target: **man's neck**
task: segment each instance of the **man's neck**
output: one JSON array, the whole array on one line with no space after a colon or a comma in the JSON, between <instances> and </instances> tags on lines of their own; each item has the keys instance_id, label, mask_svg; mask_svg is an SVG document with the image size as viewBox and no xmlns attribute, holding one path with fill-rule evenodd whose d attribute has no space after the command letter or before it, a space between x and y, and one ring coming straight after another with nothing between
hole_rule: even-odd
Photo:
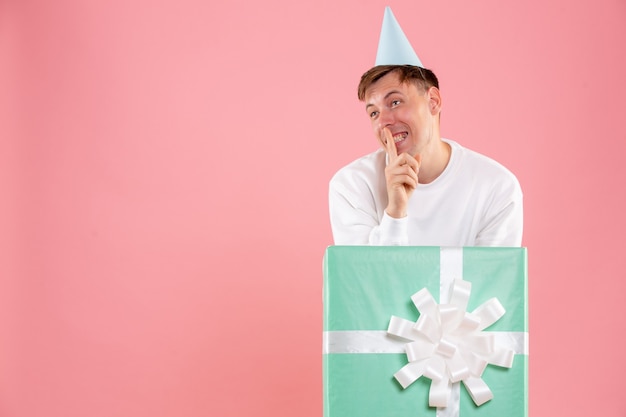
<instances>
[{"instance_id":1,"label":"man's neck","mask_svg":"<svg viewBox=\"0 0 626 417\"><path fill-rule=\"evenodd\" d=\"M422 164L419 171L418 177L421 184L427 184L432 182L440 176L448 165L451 155L451 145L439 139L432 150L426 155L422 155Z\"/></svg>"}]
</instances>

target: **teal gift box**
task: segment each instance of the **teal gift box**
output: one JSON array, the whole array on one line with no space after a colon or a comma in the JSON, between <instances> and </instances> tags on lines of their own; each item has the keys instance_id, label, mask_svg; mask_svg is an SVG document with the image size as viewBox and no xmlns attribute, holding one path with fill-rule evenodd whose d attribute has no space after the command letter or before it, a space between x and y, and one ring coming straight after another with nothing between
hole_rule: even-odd
<instances>
[{"instance_id":1,"label":"teal gift box","mask_svg":"<svg viewBox=\"0 0 626 417\"><path fill-rule=\"evenodd\" d=\"M528 328L527 295L527 248L495 248L477 247L455 248L423 247L332 246L327 249L324 259L324 342L323 352L324 417L504 417L528 417ZM493 398L478 407L463 384L458 382L452 385L449 403L445 408L429 407L430 378L423 376L404 389L393 375L409 362L404 351L406 341L400 342L386 334L391 317L395 316L416 322L420 314L410 297L425 287L438 303L450 295L450 277L470 282L472 287L466 311L471 312L494 296L506 310L503 316L482 332L496 334L515 347L511 368L488 365L481 376L493 394ZM390 340L392 347L386 345Z\"/></svg>"}]
</instances>

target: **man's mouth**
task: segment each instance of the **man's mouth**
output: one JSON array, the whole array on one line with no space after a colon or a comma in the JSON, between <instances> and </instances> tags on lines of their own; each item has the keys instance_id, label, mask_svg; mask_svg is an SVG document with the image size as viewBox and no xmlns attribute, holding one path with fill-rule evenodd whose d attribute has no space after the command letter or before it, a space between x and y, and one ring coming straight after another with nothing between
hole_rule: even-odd
<instances>
[{"instance_id":1,"label":"man's mouth","mask_svg":"<svg viewBox=\"0 0 626 417\"><path fill-rule=\"evenodd\" d=\"M400 132L402 133L394 134L393 137L394 143L396 143L400 142L405 139L408 135L408 133L406 132Z\"/></svg>"}]
</instances>

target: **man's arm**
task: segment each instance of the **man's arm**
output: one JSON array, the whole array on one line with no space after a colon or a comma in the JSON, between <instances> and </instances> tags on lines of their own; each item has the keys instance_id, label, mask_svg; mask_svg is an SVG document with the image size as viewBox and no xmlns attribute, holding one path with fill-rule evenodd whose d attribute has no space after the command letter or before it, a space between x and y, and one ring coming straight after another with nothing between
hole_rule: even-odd
<instances>
[{"instance_id":1,"label":"man's arm","mask_svg":"<svg viewBox=\"0 0 626 417\"><path fill-rule=\"evenodd\" d=\"M375 203L369 191L369 196L358 195L347 189L339 180L335 178L330 182L329 195L330 221L335 245L408 245L407 218L395 219L384 213L380 222Z\"/></svg>"},{"instance_id":2,"label":"man's arm","mask_svg":"<svg viewBox=\"0 0 626 417\"><path fill-rule=\"evenodd\" d=\"M522 243L523 227L523 196L520 185L515 178L513 183L504 191L498 197L493 204L494 208L487 219L485 226L481 229L476 238L475 246L482 246L520 247Z\"/></svg>"},{"instance_id":3,"label":"man's arm","mask_svg":"<svg viewBox=\"0 0 626 417\"><path fill-rule=\"evenodd\" d=\"M330 220L334 242L335 245L365 245L369 244L369 237L372 230L378 226L378 219L374 204L369 204L363 196L357 196L349 190L336 177L330 182L329 191L329 198Z\"/></svg>"},{"instance_id":4,"label":"man's arm","mask_svg":"<svg viewBox=\"0 0 626 417\"><path fill-rule=\"evenodd\" d=\"M408 200L417 186L420 160L419 155L415 158L405 153L398 155L391 133L386 127L383 133L388 162L384 167L384 190L379 189L379 178L383 178L383 173L375 174L376 178L361 178L353 173L349 175L337 175L331 180L329 195L330 217L335 245L408 245L408 236L407 229L408 223L407 212ZM380 207L384 207L384 212L380 213Z\"/></svg>"}]
</instances>

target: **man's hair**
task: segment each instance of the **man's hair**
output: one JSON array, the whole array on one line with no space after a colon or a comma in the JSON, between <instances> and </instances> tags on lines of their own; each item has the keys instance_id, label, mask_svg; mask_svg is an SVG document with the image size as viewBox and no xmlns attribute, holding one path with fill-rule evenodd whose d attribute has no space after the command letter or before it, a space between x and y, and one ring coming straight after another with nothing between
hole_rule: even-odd
<instances>
[{"instance_id":1,"label":"man's hair","mask_svg":"<svg viewBox=\"0 0 626 417\"><path fill-rule=\"evenodd\" d=\"M362 75L358 88L358 97L360 101L364 101L366 92L369 87L387 74L394 72L398 74L401 83L408 82L413 82L417 88L424 92L433 86L439 89L438 79L432 71L418 66L410 65L380 65L372 68Z\"/></svg>"}]
</instances>

